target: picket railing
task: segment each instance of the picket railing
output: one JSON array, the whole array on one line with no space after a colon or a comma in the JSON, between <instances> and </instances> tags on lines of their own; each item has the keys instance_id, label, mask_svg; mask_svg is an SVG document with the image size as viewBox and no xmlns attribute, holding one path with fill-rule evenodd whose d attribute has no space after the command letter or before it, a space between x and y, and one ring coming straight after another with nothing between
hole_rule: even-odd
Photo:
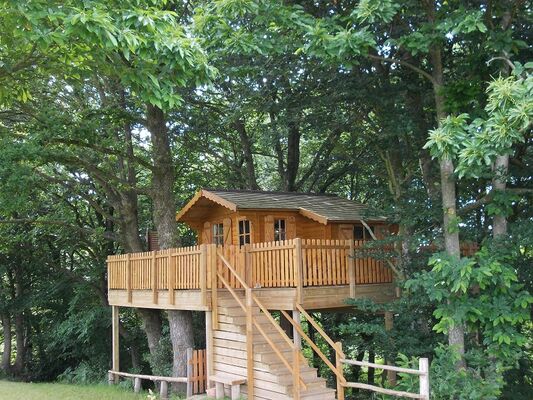
<instances>
[{"instance_id":1,"label":"picket railing","mask_svg":"<svg viewBox=\"0 0 533 400\"><path fill-rule=\"evenodd\" d=\"M222 274L232 288L242 288L240 282L222 264L216 255L219 251L234 267L237 273L244 278L248 286L254 288L297 288L300 293L303 287L349 285L354 288L358 284L389 283L393 281L393 271L381 258L357 256L366 242L361 241L297 239L275 242L250 244L243 246L218 246L211 244L139 253L109 256L107 261L108 265L108 284L110 290L119 289L127 290L129 302L133 290L152 290L153 300L157 304L159 290L169 290L171 304L174 304L174 290L199 289L204 293L215 286L222 289L223 285L220 280L214 280L212 270Z\"/></svg>"}]
</instances>

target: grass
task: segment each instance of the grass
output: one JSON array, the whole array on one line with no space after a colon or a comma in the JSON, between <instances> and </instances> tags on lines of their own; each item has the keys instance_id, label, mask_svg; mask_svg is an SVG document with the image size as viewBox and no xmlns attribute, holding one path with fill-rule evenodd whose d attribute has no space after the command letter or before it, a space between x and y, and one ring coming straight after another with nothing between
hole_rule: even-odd
<instances>
[{"instance_id":1,"label":"grass","mask_svg":"<svg viewBox=\"0 0 533 400\"><path fill-rule=\"evenodd\" d=\"M99 385L93 385L89 386L54 383L25 383L5 381L0 380L0 399L11 400L142 400L148 400L147 393L139 394L134 394L132 390L115 386Z\"/></svg>"}]
</instances>

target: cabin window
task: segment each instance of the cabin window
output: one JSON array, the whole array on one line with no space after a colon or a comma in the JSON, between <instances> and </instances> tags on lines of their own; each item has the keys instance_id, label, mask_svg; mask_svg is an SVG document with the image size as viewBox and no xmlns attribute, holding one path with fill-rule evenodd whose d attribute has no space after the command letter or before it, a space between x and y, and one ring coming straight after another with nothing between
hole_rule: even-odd
<instances>
[{"instance_id":1,"label":"cabin window","mask_svg":"<svg viewBox=\"0 0 533 400\"><path fill-rule=\"evenodd\" d=\"M217 224L213 224L213 243L217 245L223 245L224 243L224 231L222 222Z\"/></svg>"},{"instance_id":2,"label":"cabin window","mask_svg":"<svg viewBox=\"0 0 533 400\"><path fill-rule=\"evenodd\" d=\"M284 219L275 219L274 224L274 240L277 241L281 241L286 240L286 220Z\"/></svg>"},{"instance_id":3,"label":"cabin window","mask_svg":"<svg viewBox=\"0 0 533 400\"><path fill-rule=\"evenodd\" d=\"M246 220L240 220L238 224L239 228L239 245L243 245L252 243L251 242L251 236L250 221Z\"/></svg>"},{"instance_id":4,"label":"cabin window","mask_svg":"<svg viewBox=\"0 0 533 400\"><path fill-rule=\"evenodd\" d=\"M354 239L357 240L373 240L372 236L367 229L367 228L361 225L355 225L353 230L354 234ZM369 225L370 229L374 232L375 232L375 227Z\"/></svg>"}]
</instances>

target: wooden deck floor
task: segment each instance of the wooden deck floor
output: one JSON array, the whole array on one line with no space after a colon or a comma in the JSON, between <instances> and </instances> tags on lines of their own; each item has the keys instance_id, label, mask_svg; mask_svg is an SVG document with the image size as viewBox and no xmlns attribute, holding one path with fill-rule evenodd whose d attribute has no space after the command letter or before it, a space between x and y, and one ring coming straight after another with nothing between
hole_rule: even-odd
<instances>
[{"instance_id":1,"label":"wooden deck floor","mask_svg":"<svg viewBox=\"0 0 533 400\"><path fill-rule=\"evenodd\" d=\"M350 285L307 287L303 289L301 305L307 310L347 308L345 301L349 297L370 299L380 303L395 300L395 286L391 283L383 284L363 284L355 286L355 294L350 296ZM159 290L157 303L154 302L153 292L149 290L133 290L131 296L131 302L128 301L128 294L126 290L110 290L108 294L109 304L114 306L129 307L183 310L208 311L211 309L211 290L207 290L207 304L202 304L202 292L198 290L178 290L174 291L175 301L172 305L167 290ZM297 288L254 288L254 293L269 310L293 310L297 297ZM218 289L219 295L228 291L225 289ZM236 288L236 292L243 291Z\"/></svg>"}]
</instances>

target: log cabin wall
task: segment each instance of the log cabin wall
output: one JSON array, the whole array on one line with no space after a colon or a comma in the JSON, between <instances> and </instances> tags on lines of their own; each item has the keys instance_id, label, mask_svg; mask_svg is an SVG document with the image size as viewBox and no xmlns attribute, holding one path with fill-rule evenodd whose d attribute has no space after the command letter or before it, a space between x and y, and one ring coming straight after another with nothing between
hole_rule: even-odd
<instances>
[{"instance_id":1,"label":"log cabin wall","mask_svg":"<svg viewBox=\"0 0 533 400\"><path fill-rule=\"evenodd\" d=\"M213 226L218 223L223 225L224 245L239 245L239 221L246 220L250 221L251 235L251 243L269 242L274 241L274 221L280 219L285 220L285 239L301 238L306 239L339 239L343 240L354 239L353 230L354 224L363 228L362 224L329 223L325 225L306 217L295 211L271 210L250 210L232 211L222 206L214 204L204 215L203 219L188 223L197 234L198 244L206 244L213 243ZM386 224L369 223L378 238L383 237L383 232L388 229Z\"/></svg>"}]
</instances>

